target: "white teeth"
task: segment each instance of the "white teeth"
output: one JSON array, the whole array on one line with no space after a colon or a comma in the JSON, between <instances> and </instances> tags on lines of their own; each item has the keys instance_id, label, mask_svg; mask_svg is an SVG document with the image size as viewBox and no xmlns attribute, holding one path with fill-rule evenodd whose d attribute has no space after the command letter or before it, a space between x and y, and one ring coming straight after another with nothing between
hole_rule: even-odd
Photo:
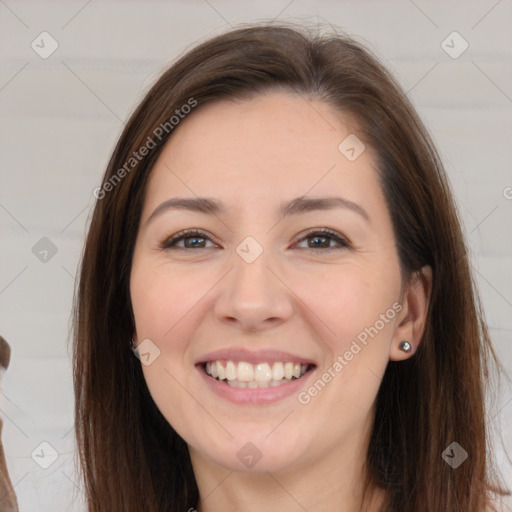
<instances>
[{"instance_id":1,"label":"white teeth","mask_svg":"<svg viewBox=\"0 0 512 512\"><path fill-rule=\"evenodd\" d=\"M216 361L218 362L214 363L216 367L218 375L218 379L220 380L224 380L226 378L225 374L225 370L220 361Z\"/></svg>"},{"instance_id":2,"label":"white teeth","mask_svg":"<svg viewBox=\"0 0 512 512\"><path fill-rule=\"evenodd\" d=\"M284 376L284 367L282 362L275 362L272 368L272 379L277 381L282 379Z\"/></svg>"},{"instance_id":3,"label":"white teeth","mask_svg":"<svg viewBox=\"0 0 512 512\"><path fill-rule=\"evenodd\" d=\"M206 373L219 381L223 381L232 387L253 389L258 388L275 387L299 378L305 374L308 369L309 365L293 362L284 362L278 361L272 364L263 362L255 365L244 361L240 361L236 364L231 360L206 361L205 368Z\"/></svg>"},{"instance_id":4,"label":"white teeth","mask_svg":"<svg viewBox=\"0 0 512 512\"><path fill-rule=\"evenodd\" d=\"M286 364L285 362L284 368L285 378L287 379L291 379L293 375L293 363L289 362L287 362Z\"/></svg>"},{"instance_id":5,"label":"white teeth","mask_svg":"<svg viewBox=\"0 0 512 512\"><path fill-rule=\"evenodd\" d=\"M270 382L261 382L253 381L245 382L239 381L235 379L230 381L225 379L225 383L231 387L240 388L248 388L253 389L260 388L277 387L281 385L292 381L293 380L283 379L280 381L271 380Z\"/></svg>"},{"instance_id":6,"label":"white teeth","mask_svg":"<svg viewBox=\"0 0 512 512\"><path fill-rule=\"evenodd\" d=\"M242 388L247 387L247 383L241 382L237 380L233 380L229 381L228 379L227 383L229 386L238 388Z\"/></svg>"},{"instance_id":7,"label":"white teeth","mask_svg":"<svg viewBox=\"0 0 512 512\"><path fill-rule=\"evenodd\" d=\"M254 377L254 368L252 364L245 362L239 362L237 368L237 374L236 378L240 381L248 382L253 381Z\"/></svg>"},{"instance_id":8,"label":"white teeth","mask_svg":"<svg viewBox=\"0 0 512 512\"><path fill-rule=\"evenodd\" d=\"M261 382L269 382L272 378L272 372L269 364L267 363L260 363L255 366L255 375L254 377L256 381Z\"/></svg>"},{"instance_id":9,"label":"white teeth","mask_svg":"<svg viewBox=\"0 0 512 512\"><path fill-rule=\"evenodd\" d=\"M236 379L236 369L234 364L233 361L227 361L226 365L225 374L225 378L230 381Z\"/></svg>"}]
</instances>

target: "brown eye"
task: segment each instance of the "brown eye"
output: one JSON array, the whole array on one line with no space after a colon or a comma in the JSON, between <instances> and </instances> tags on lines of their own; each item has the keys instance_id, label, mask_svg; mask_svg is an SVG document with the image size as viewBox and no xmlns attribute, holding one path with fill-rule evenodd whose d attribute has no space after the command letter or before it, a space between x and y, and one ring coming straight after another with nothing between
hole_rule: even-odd
<instances>
[{"instance_id":1,"label":"brown eye","mask_svg":"<svg viewBox=\"0 0 512 512\"><path fill-rule=\"evenodd\" d=\"M312 240L305 248L312 250L319 249L323 251L350 248L350 243L342 236L334 231L327 229L315 230L309 232L299 241ZM161 245L161 249L206 249L211 247L206 246L207 242L212 240L203 232L196 230L185 230L179 232L163 241ZM183 240L183 246L177 245ZM333 241L336 245L332 245Z\"/></svg>"},{"instance_id":2,"label":"brown eye","mask_svg":"<svg viewBox=\"0 0 512 512\"><path fill-rule=\"evenodd\" d=\"M314 230L309 232L306 236L301 239L301 243L304 240L312 240L312 244L308 243L307 249L315 249L328 250L350 248L350 244L344 237L333 231L326 229ZM339 245L335 246L330 245L333 241Z\"/></svg>"},{"instance_id":3,"label":"brown eye","mask_svg":"<svg viewBox=\"0 0 512 512\"><path fill-rule=\"evenodd\" d=\"M205 246L206 241L210 240L206 234L200 231L194 230L184 230L168 238L162 242L161 247L163 249L201 249L210 248ZM184 246L178 246L177 244L183 240L184 242Z\"/></svg>"}]
</instances>

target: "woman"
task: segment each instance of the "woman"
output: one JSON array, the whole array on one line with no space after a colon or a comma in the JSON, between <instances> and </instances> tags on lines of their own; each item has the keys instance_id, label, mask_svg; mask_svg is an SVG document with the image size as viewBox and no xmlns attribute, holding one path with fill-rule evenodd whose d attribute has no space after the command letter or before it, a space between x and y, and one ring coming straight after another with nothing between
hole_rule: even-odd
<instances>
[{"instance_id":1,"label":"woman","mask_svg":"<svg viewBox=\"0 0 512 512\"><path fill-rule=\"evenodd\" d=\"M132 115L114 151L100 188L84 251L75 312L74 368L76 403L76 433L90 511L196 511L238 510L377 511L424 512L456 510L468 512L489 510L500 488L492 478L484 418L484 393L488 363L496 361L471 278L462 233L444 171L427 132L397 83L370 53L347 36L314 36L297 27L264 25L239 28L205 42L188 52L161 76Z\"/></svg>"}]
</instances>

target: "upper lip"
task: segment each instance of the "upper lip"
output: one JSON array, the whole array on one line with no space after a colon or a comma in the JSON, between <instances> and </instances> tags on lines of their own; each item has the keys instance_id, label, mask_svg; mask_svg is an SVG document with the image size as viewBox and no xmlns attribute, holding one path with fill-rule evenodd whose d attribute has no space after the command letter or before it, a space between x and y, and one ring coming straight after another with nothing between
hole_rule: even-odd
<instances>
[{"instance_id":1,"label":"upper lip","mask_svg":"<svg viewBox=\"0 0 512 512\"><path fill-rule=\"evenodd\" d=\"M304 364L316 365L312 359L303 357L289 352L281 351L277 351L273 349L262 349L253 351L242 348L225 348L227 349L216 350L198 358L195 364L202 364L213 361L220 360L244 361L253 364L264 363L262 362L272 363L280 361L285 362L292 362Z\"/></svg>"}]
</instances>

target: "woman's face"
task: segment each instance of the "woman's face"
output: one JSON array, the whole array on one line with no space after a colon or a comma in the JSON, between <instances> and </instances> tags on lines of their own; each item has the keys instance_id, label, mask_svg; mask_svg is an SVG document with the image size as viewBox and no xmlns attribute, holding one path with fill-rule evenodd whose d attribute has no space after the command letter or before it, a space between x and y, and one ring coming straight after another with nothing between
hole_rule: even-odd
<instances>
[{"instance_id":1,"label":"woman's face","mask_svg":"<svg viewBox=\"0 0 512 512\"><path fill-rule=\"evenodd\" d=\"M361 146L354 123L321 101L275 91L244 101L221 101L201 106L177 127L155 165L148 184L131 270L130 290L136 325L134 340L140 347L142 367L150 393L163 415L189 445L193 461L208 461L236 471L277 471L309 465L319 457L355 457L360 455L372 421L374 401L388 360L409 357L396 348L407 332L407 313L391 221L379 183L370 148ZM175 237L182 229L201 232ZM188 200L173 207L167 200Z\"/></svg>"}]
</instances>

